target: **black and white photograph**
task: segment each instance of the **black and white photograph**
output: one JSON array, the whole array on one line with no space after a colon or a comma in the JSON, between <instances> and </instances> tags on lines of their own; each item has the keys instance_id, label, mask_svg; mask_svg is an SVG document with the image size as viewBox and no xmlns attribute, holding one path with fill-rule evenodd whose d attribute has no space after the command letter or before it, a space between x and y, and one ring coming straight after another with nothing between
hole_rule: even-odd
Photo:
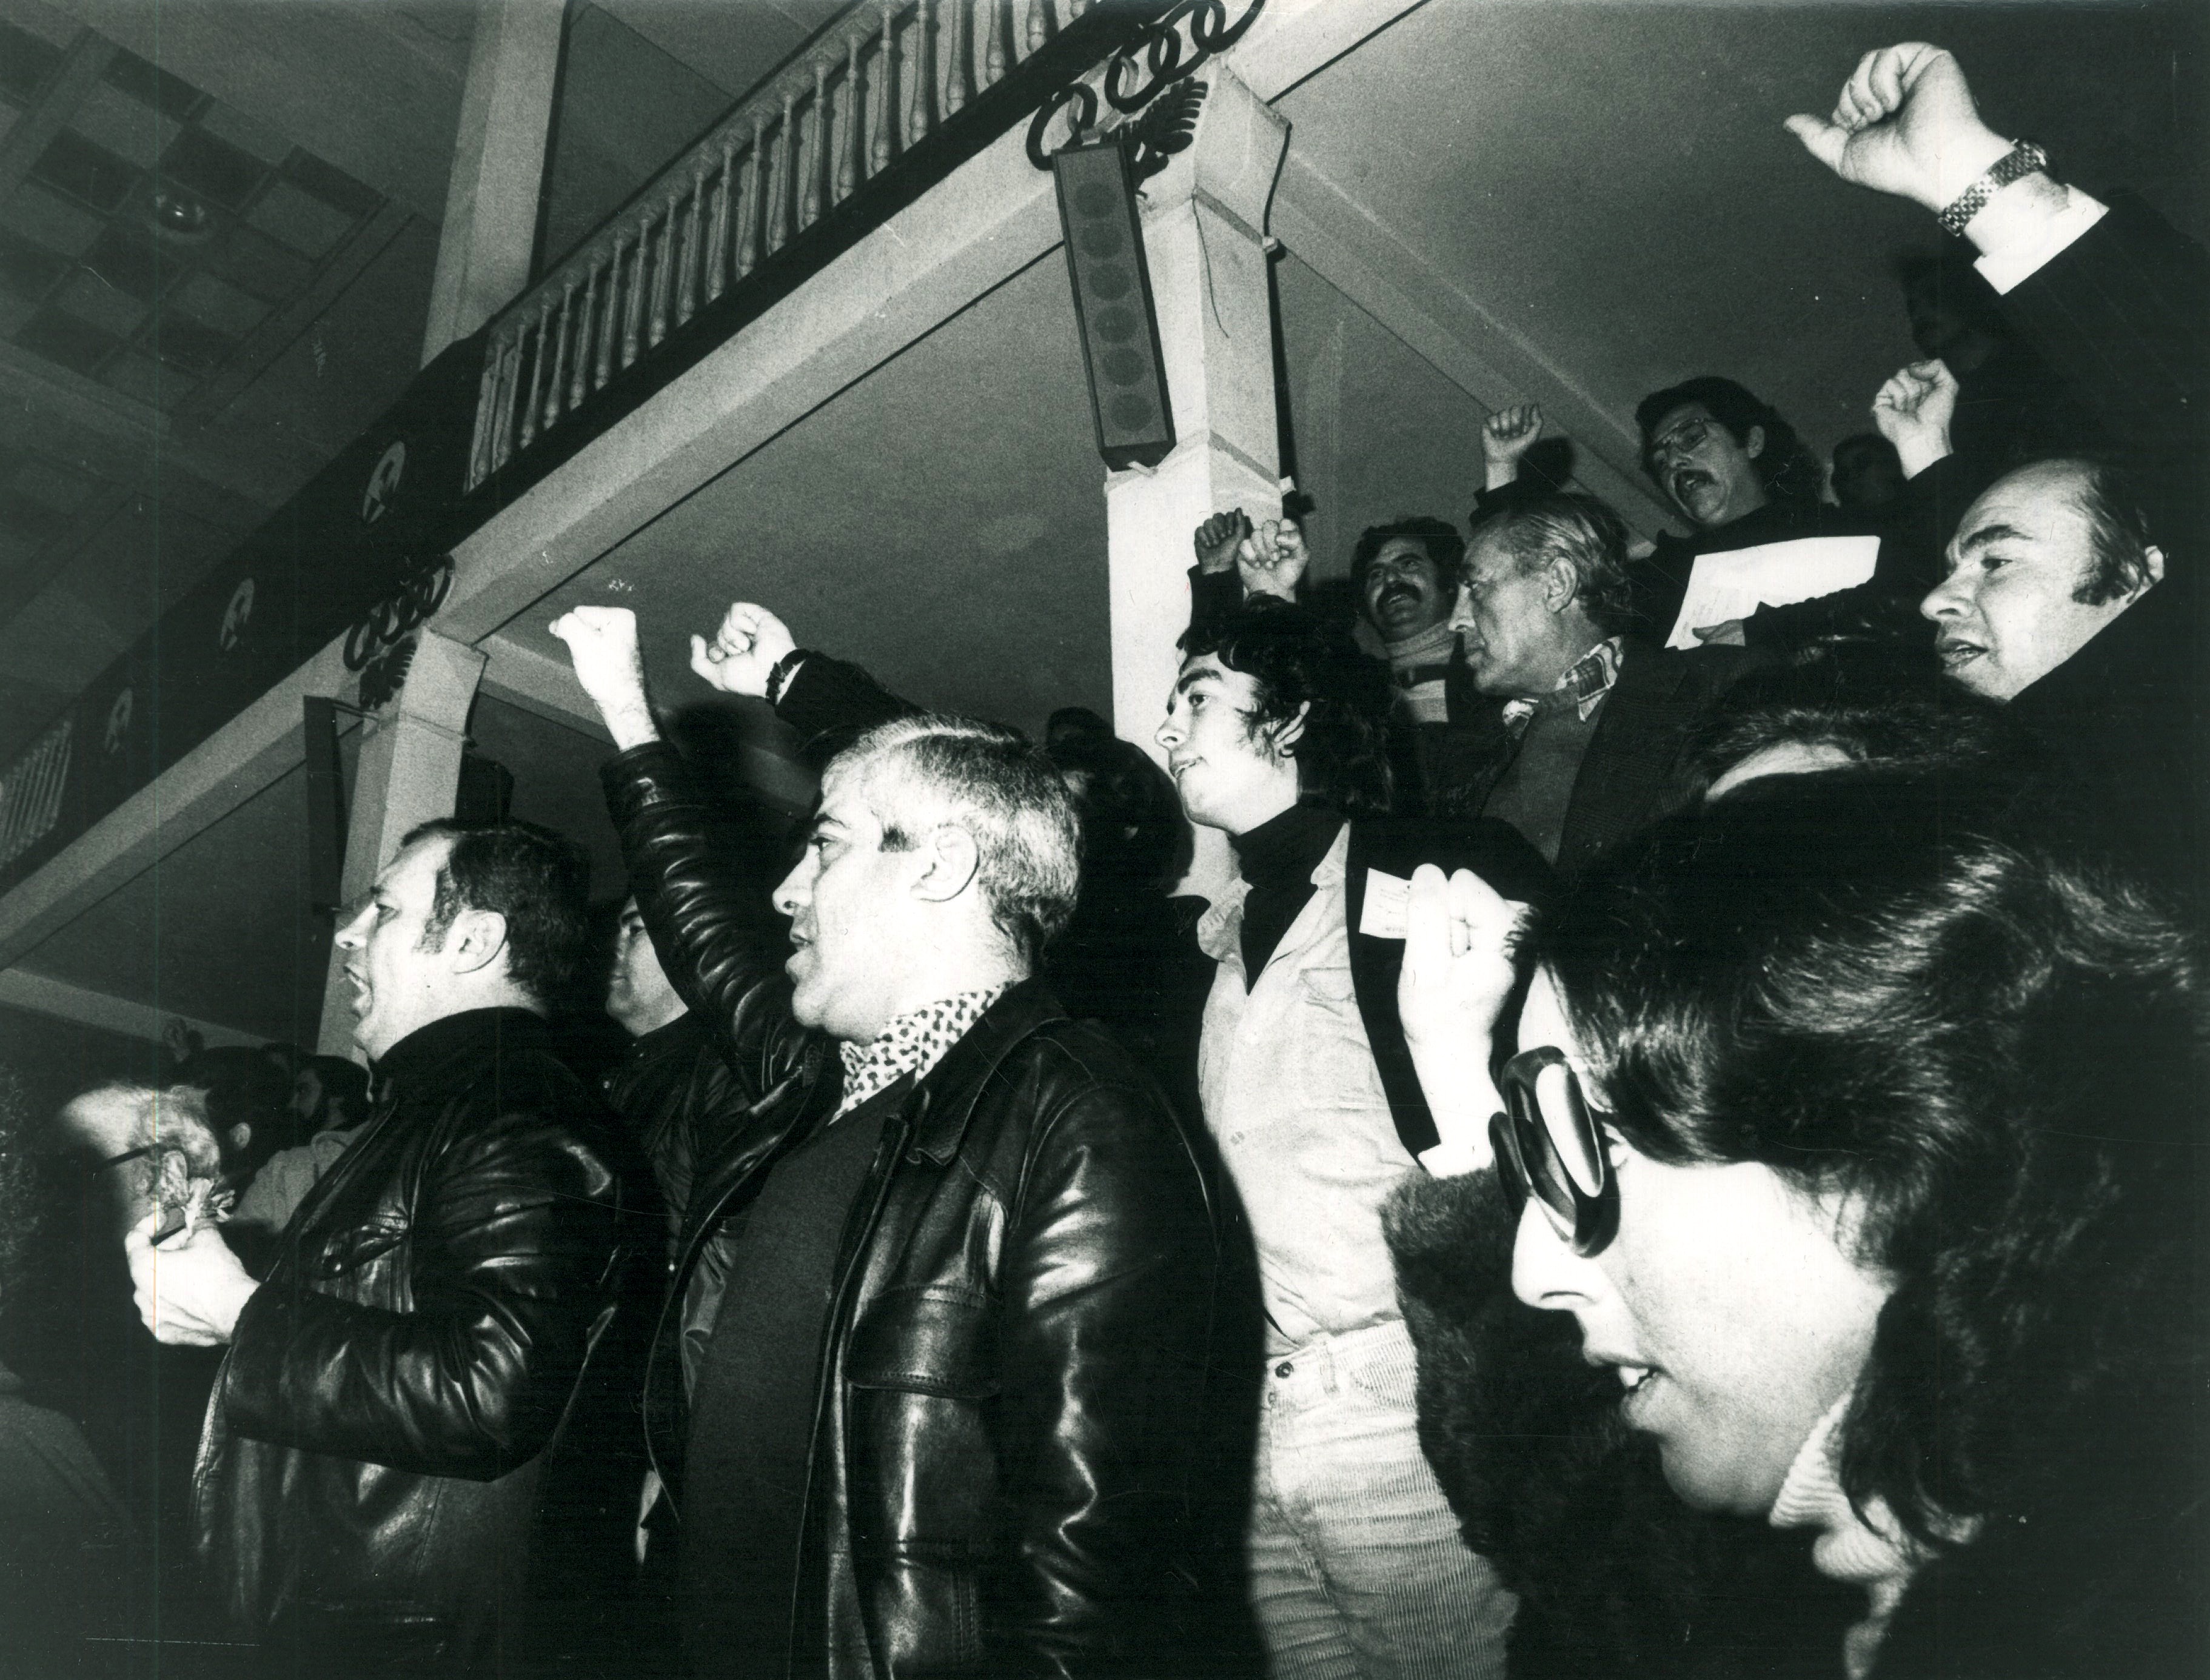
<instances>
[{"instance_id":1,"label":"black and white photograph","mask_svg":"<svg viewBox=\"0 0 2210 1680\"><path fill-rule=\"evenodd\" d=\"M2210 0L0 0L0 1680L2200 1680L2210 1672Z\"/></svg>"}]
</instances>

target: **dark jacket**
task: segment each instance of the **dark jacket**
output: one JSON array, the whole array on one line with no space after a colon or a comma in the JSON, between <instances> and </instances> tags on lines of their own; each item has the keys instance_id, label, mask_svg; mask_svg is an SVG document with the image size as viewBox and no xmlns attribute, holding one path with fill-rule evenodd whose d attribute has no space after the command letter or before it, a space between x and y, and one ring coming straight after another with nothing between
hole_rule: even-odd
<instances>
[{"instance_id":1,"label":"dark jacket","mask_svg":"<svg viewBox=\"0 0 2210 1680\"><path fill-rule=\"evenodd\" d=\"M484 1662L534 1619L526 1605L566 1590L536 1562L540 1532L559 1534L554 1554L576 1580L619 1581L636 1491L611 1447L628 1373L609 1374L609 1329L625 1262L652 1234L633 1214L622 1138L602 1103L553 1056L547 1027L522 1010L479 1010L443 1018L412 1033L382 1060L380 1098L357 1140L312 1187L281 1236L271 1274L241 1314L211 1402L194 1493L200 1550L233 1622L251 1636L410 1661L422 1671L448 1671Z\"/></svg>"},{"instance_id":2,"label":"dark jacket","mask_svg":"<svg viewBox=\"0 0 2210 1680\"><path fill-rule=\"evenodd\" d=\"M1724 646L1674 651L1631 638L1627 641L1615 683L1605 699L1582 759L1567 811L1555 866L1559 878L1569 880L1610 849L1686 804L1697 789L1689 749L1695 729L1735 682L1760 665L1760 656ZM1442 814L1463 819L1477 813L1510 761L1512 746L1499 720L1481 770L1458 790L1458 805Z\"/></svg>"},{"instance_id":3,"label":"dark jacket","mask_svg":"<svg viewBox=\"0 0 2210 1680\"><path fill-rule=\"evenodd\" d=\"M698 1159L713 1157L756 1097L728 1064L714 1024L687 1010L682 1016L633 1040L623 1057L601 1081L606 1100L624 1121L651 1169L668 1222L670 1261Z\"/></svg>"},{"instance_id":4,"label":"dark jacket","mask_svg":"<svg viewBox=\"0 0 2210 1680\"><path fill-rule=\"evenodd\" d=\"M1864 583L1786 606L1760 607L1743 622L1747 645L1784 653L1825 642L1892 641L1920 647L1930 643L1931 631L1917 612L1917 604L1938 579L1935 551L1911 529L1857 515L1822 503L1774 501L1724 525L1685 535L1661 533L1651 553L1630 563L1628 570L1639 633L1663 644L1671 635L1699 557L1811 538L1872 535L1880 541L1873 578Z\"/></svg>"},{"instance_id":5,"label":"dark jacket","mask_svg":"<svg viewBox=\"0 0 2210 1680\"><path fill-rule=\"evenodd\" d=\"M1030 981L1005 993L913 1090L891 1118L846 1227L836 1268L806 1486L795 1627L826 1630L825 1649L801 1664L827 1675L1158 1673L1195 1638L1191 1586L1210 1527L1201 1504L1201 1431L1221 1255L1213 1195L1199 1150L1143 1072L1102 1031L1069 1021L1042 984ZM725 1220L749 1205L780 1154L834 1113L842 1073L833 1047L793 1020L788 984L746 934L747 912L725 900L728 871L705 843L696 785L679 757L656 744L621 754L602 774L640 907L678 986L713 1008L739 1072L765 1094L750 1124L696 1184L662 1339L709 1336L719 1293L699 1272Z\"/></svg>"}]
</instances>

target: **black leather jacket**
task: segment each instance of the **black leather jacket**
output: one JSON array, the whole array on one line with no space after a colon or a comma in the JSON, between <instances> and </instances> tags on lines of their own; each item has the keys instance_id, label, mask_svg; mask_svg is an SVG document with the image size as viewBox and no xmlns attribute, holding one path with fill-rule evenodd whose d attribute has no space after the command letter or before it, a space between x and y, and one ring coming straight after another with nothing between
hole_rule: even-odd
<instances>
[{"instance_id":1,"label":"black leather jacket","mask_svg":"<svg viewBox=\"0 0 2210 1680\"><path fill-rule=\"evenodd\" d=\"M514 1644L528 1602L559 1589L533 1575L534 1533L559 1532L559 1564L577 1578L619 1580L636 1485L617 1472L607 1423L624 1408L609 1332L626 1261L654 1239L649 1192L622 1171L631 1155L604 1103L553 1056L552 1034L535 1015L502 1008L447 1016L391 1048L378 1069L383 1092L360 1135L305 1198L280 1239L272 1272L241 1314L210 1404L195 1484L195 1518L201 1555L234 1623L249 1635L313 1651L373 1651L424 1671L454 1672Z\"/></svg>"},{"instance_id":2,"label":"black leather jacket","mask_svg":"<svg viewBox=\"0 0 2210 1680\"><path fill-rule=\"evenodd\" d=\"M711 1158L744 1115L756 1093L747 1091L727 1061L714 1024L690 1012L637 1038L601 1083L602 1091L650 1165L668 1220L670 1262L698 1160Z\"/></svg>"},{"instance_id":3,"label":"black leather jacket","mask_svg":"<svg viewBox=\"0 0 2210 1680\"><path fill-rule=\"evenodd\" d=\"M1070 1022L1041 983L1010 989L923 1079L892 1119L846 1226L835 1276L810 1461L794 1627L826 1631L822 1653L800 1653L800 1671L858 1676L1157 1673L1189 1636L1199 1551L1211 1538L1198 1462L1221 1258L1216 1204L1197 1145L1126 1053L1098 1029ZM671 748L652 745L621 755L602 774L640 908L678 989L727 1025L738 1072L766 1095L723 1157L698 1175L662 1339L709 1335L721 1293L711 1269L718 1227L753 1198L776 1158L834 1111L842 1072L832 1046L793 1021L780 951L762 944L756 907L732 901L689 771Z\"/></svg>"}]
</instances>

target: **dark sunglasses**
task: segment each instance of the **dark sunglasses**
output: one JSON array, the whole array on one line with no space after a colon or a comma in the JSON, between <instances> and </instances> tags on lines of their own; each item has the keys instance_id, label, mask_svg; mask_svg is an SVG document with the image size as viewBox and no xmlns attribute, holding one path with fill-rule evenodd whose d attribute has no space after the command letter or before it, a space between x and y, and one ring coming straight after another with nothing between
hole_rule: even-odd
<instances>
[{"instance_id":1,"label":"dark sunglasses","mask_svg":"<svg viewBox=\"0 0 2210 1680\"><path fill-rule=\"evenodd\" d=\"M1560 1237L1584 1258L1601 1252L1617 1233L1619 1200L1601 1127L1606 1116L1588 1108L1577 1075L1561 1051L1544 1045L1520 1053L1505 1064L1498 1080L1506 1107L1489 1123L1501 1184L1515 1221L1531 1196Z\"/></svg>"}]
</instances>

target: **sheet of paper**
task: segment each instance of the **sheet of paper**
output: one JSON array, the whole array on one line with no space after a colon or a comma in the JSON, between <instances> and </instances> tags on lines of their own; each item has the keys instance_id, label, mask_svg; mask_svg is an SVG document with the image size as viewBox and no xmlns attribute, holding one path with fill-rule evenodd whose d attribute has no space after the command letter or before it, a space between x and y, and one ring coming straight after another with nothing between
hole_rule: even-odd
<instances>
[{"instance_id":1,"label":"sheet of paper","mask_svg":"<svg viewBox=\"0 0 2210 1680\"><path fill-rule=\"evenodd\" d=\"M1678 615L1665 645L1680 650L1700 646L1694 629L1749 616L1761 606L1784 606L1823 595L1870 580L1880 548L1876 535L1805 538L1698 557Z\"/></svg>"},{"instance_id":2,"label":"sheet of paper","mask_svg":"<svg viewBox=\"0 0 2210 1680\"><path fill-rule=\"evenodd\" d=\"M1359 932L1369 937L1401 940L1406 936L1410 882L1381 871L1368 868Z\"/></svg>"}]
</instances>

